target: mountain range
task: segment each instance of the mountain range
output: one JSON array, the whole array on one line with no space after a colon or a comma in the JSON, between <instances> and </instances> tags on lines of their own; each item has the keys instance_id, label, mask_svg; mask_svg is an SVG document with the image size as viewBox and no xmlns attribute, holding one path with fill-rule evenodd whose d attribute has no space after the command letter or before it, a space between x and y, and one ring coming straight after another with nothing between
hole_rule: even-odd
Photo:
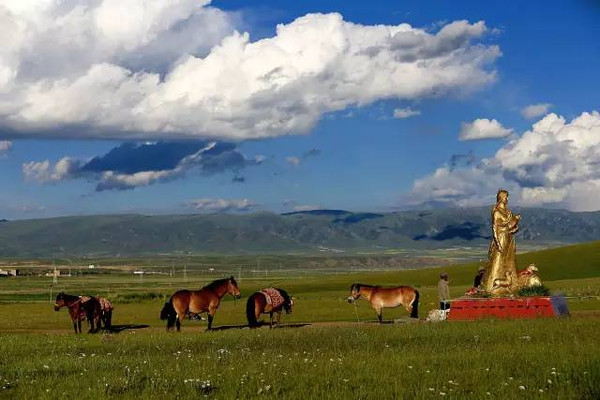
<instances>
[{"instance_id":1,"label":"mountain range","mask_svg":"<svg viewBox=\"0 0 600 400\"><path fill-rule=\"evenodd\" d=\"M440 209L383 213L368 213L337 210L320 210L279 214L264 212L244 214L138 215L109 215L75 216L0 222L0 257L15 258L66 256L130 256L168 254L228 254L303 253L357 251L383 251L397 249L429 249L462 246L487 246L491 233L489 208ZM574 212L552 209L526 208L519 211L523 214L518 243L537 245L578 243L600 239L600 212Z\"/></svg>"}]
</instances>

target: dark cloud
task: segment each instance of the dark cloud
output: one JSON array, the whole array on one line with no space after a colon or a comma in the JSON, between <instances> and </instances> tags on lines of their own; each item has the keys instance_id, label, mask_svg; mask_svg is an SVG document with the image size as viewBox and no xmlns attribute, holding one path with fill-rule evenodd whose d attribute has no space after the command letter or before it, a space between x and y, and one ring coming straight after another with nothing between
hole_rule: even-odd
<instances>
[{"instance_id":1,"label":"dark cloud","mask_svg":"<svg viewBox=\"0 0 600 400\"><path fill-rule=\"evenodd\" d=\"M228 171L237 172L249 165L259 165L264 159L261 155L251 159L244 156L233 143L200 141L196 142L162 142L138 144L134 143L124 143L112 149L104 155L95 157L87 162L66 157L51 166L48 162L32 162L24 165L24 173L29 178L41 182L60 181L69 179L86 178L96 183L96 191L115 190L125 190L181 178L192 170L198 170L204 175L211 175Z\"/></svg>"},{"instance_id":2,"label":"dark cloud","mask_svg":"<svg viewBox=\"0 0 600 400\"><path fill-rule=\"evenodd\" d=\"M187 156L194 154L207 146L206 142L159 142L155 143L138 144L134 143L124 143L119 146L114 148L104 155L95 157L81 168L82 171L93 172L97 172L112 171L117 173L132 174L143 171L157 171L173 169Z\"/></svg>"}]
</instances>

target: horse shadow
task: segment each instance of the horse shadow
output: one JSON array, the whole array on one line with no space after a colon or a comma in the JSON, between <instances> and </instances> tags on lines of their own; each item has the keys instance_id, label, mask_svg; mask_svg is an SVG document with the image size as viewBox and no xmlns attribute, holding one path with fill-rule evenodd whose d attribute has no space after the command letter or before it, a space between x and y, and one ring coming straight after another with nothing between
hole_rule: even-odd
<instances>
[{"instance_id":1,"label":"horse shadow","mask_svg":"<svg viewBox=\"0 0 600 400\"><path fill-rule=\"evenodd\" d=\"M149 328L150 326L151 325L143 324L126 324L122 325L112 325L108 328L103 328L102 330L103 332L112 333L119 333L123 331L134 330Z\"/></svg>"},{"instance_id":2,"label":"horse shadow","mask_svg":"<svg viewBox=\"0 0 600 400\"><path fill-rule=\"evenodd\" d=\"M221 331L235 329L249 329L249 326L246 324L242 325L225 325L216 327L212 327L211 331ZM312 325L309 323L297 323L293 324L281 324L277 325L274 329L288 329L299 328ZM270 325L263 321L260 326L261 327Z\"/></svg>"}]
</instances>

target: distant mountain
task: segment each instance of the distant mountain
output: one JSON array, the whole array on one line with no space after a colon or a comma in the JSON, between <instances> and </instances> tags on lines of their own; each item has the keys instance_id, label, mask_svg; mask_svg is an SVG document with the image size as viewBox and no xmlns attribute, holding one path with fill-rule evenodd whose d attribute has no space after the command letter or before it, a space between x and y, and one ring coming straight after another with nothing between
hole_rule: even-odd
<instances>
[{"instance_id":1,"label":"distant mountain","mask_svg":"<svg viewBox=\"0 0 600 400\"><path fill-rule=\"evenodd\" d=\"M263 212L239 215L226 214L149 216L141 215L116 215L78 216L30 220L5 221L0 224L0 257L105 256L125 256L173 253L209 253L236 254L367 250L444 248L459 246L486 246L491 235L489 208L469 208L465 209L442 209L385 213L359 213L340 210L320 210L282 214ZM530 208L521 210L523 215L519 243L542 245L591 241L600 239L600 212L575 213L563 210Z\"/></svg>"}]
</instances>

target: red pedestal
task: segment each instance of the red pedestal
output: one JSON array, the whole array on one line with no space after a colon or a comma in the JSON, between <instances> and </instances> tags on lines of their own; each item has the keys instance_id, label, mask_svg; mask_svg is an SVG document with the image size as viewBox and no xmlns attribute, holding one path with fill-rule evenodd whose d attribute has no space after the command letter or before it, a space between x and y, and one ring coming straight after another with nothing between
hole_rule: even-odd
<instances>
[{"instance_id":1,"label":"red pedestal","mask_svg":"<svg viewBox=\"0 0 600 400\"><path fill-rule=\"evenodd\" d=\"M452 301L447 320L474 320L486 318L499 318L503 319L510 318L514 319L548 317L569 316L568 306L563 296L554 296L552 297L533 297L511 298L463 298Z\"/></svg>"}]
</instances>

